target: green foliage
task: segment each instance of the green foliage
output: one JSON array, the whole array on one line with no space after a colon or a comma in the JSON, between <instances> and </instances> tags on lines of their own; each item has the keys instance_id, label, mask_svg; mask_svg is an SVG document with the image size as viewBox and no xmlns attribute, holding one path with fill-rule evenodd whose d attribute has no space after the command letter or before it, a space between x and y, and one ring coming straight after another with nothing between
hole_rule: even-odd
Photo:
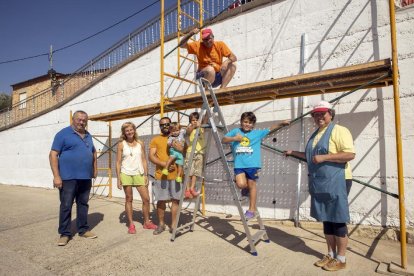
<instances>
[{"instance_id":1,"label":"green foliage","mask_svg":"<svg viewBox=\"0 0 414 276\"><path fill-rule=\"evenodd\" d=\"M4 93L0 93L0 111L1 111L6 108L9 107L11 107L12 103L12 97L9 95Z\"/></svg>"}]
</instances>

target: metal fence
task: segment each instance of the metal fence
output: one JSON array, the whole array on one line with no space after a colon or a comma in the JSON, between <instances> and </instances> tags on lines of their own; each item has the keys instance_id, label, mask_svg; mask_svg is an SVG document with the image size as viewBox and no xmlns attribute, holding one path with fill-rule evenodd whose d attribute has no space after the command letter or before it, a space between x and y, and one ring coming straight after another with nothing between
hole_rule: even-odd
<instances>
[{"instance_id":1,"label":"metal fence","mask_svg":"<svg viewBox=\"0 0 414 276\"><path fill-rule=\"evenodd\" d=\"M16 103L11 107L0 111L0 129L4 129L9 126L17 124L43 111L49 110L58 105L64 100L69 98L79 91L84 88L98 77L124 62L130 58L143 52L160 42L160 14L122 39L107 50L95 58L91 60L79 69L67 76L64 80L60 80L49 88L39 92L29 97L23 101ZM204 20L210 19L226 9L230 9L251 1L241 0L237 1L231 0L203 0ZM165 36L172 35L177 32L177 6L166 9L165 16ZM181 2L181 10L195 18L199 18L199 8L197 4L190 0ZM191 28L195 23L188 18L184 17L181 20L181 29Z\"/></svg>"}]
</instances>

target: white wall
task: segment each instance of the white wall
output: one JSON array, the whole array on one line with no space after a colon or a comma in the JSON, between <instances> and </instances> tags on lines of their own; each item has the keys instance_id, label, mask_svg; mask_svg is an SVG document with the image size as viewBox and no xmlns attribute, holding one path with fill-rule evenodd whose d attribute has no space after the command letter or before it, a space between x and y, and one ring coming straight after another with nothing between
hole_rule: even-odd
<instances>
[{"instance_id":1,"label":"white wall","mask_svg":"<svg viewBox=\"0 0 414 276\"><path fill-rule=\"evenodd\" d=\"M349 1L341 0L325 1L287 0L262 6L212 26L217 40L224 40L238 57L238 69L231 85L241 84L298 74L300 63L300 42L302 34L306 34L306 73L377 60L391 57L390 34L387 1ZM23 124L0 133L0 183L41 187L52 187L52 179L48 162L48 154L54 134L69 123L69 111L81 109L93 114L159 102L159 48L124 67L63 107ZM336 121L350 129L354 137L357 156L352 162L354 177L397 194L397 175L393 97L392 87L377 89L362 90L344 98L335 106L337 112ZM397 28L400 75L401 114L407 218L409 225L414 226L413 150L414 130L412 122L414 107L413 97L414 81L412 77L414 54L414 8L397 11ZM259 184L259 200L258 205L263 217L281 219L292 218L295 211L298 168L297 162L268 151L263 151L264 166ZM354 183L349 199L352 223L380 225L398 225L398 200ZM258 119L258 127L267 127L275 120L295 118L298 113L296 99L228 106L223 108L227 123L231 125L238 122L240 114L245 111L254 111ZM207 183L208 210L236 213L228 188L223 184ZM301 127L297 124L269 138L266 142L282 149L299 147ZM302 168L300 203L300 219L309 220L309 197L307 192L306 169ZM150 120L138 130L148 143L151 135L158 132L156 121ZM177 83L167 80L168 93L170 97L186 93L192 93L192 88L185 85L177 89ZM321 99L330 100L340 94L328 94L305 98L306 111ZM94 134L103 134L108 131L104 123L91 122L89 129ZM219 177L223 174L220 166L212 166L206 170L211 178ZM166 61L166 71L174 72L176 61L172 54ZM310 118L304 120L306 138L313 131L314 127ZM113 122L113 137L119 136L120 122ZM97 182L106 182L105 172L101 172ZM166 44L166 52L176 44L174 40ZM122 192L114 188L114 196L122 196ZM137 118L132 120L138 124L147 118ZM107 157L102 157L101 166L105 166ZM95 146L100 150L103 146L95 141ZM271 142L275 136L278 142ZM107 139L99 138L106 144ZM96 192L106 194L106 190Z\"/></svg>"}]
</instances>

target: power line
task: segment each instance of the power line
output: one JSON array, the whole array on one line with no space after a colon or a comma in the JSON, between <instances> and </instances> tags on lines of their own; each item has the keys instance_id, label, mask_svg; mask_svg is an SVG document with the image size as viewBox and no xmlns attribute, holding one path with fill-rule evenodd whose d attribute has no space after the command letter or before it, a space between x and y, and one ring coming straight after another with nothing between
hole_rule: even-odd
<instances>
[{"instance_id":1,"label":"power line","mask_svg":"<svg viewBox=\"0 0 414 276\"><path fill-rule=\"evenodd\" d=\"M51 53L54 53L65 50L92 38L110 29L122 23L140 13L154 5L160 1L161 0L155 0L154 2L150 4L129 16L117 22L112 25L101 30L96 33L89 36L85 38L73 43L55 50ZM35 58L45 56L49 56L49 53L42 53L44 54L40 54L32 56L10 60L0 62L0 65L3 64L11 63L21 61Z\"/></svg>"}]
</instances>

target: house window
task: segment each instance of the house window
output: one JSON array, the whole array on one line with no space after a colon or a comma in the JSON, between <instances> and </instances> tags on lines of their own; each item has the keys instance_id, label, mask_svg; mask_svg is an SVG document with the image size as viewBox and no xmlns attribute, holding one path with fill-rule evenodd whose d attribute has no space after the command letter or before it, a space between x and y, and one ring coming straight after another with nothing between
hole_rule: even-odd
<instances>
[{"instance_id":1,"label":"house window","mask_svg":"<svg viewBox=\"0 0 414 276\"><path fill-rule=\"evenodd\" d=\"M20 106L19 104L19 109L23 109L26 108L26 101L27 93L25 92L23 92L19 94L19 100Z\"/></svg>"}]
</instances>

